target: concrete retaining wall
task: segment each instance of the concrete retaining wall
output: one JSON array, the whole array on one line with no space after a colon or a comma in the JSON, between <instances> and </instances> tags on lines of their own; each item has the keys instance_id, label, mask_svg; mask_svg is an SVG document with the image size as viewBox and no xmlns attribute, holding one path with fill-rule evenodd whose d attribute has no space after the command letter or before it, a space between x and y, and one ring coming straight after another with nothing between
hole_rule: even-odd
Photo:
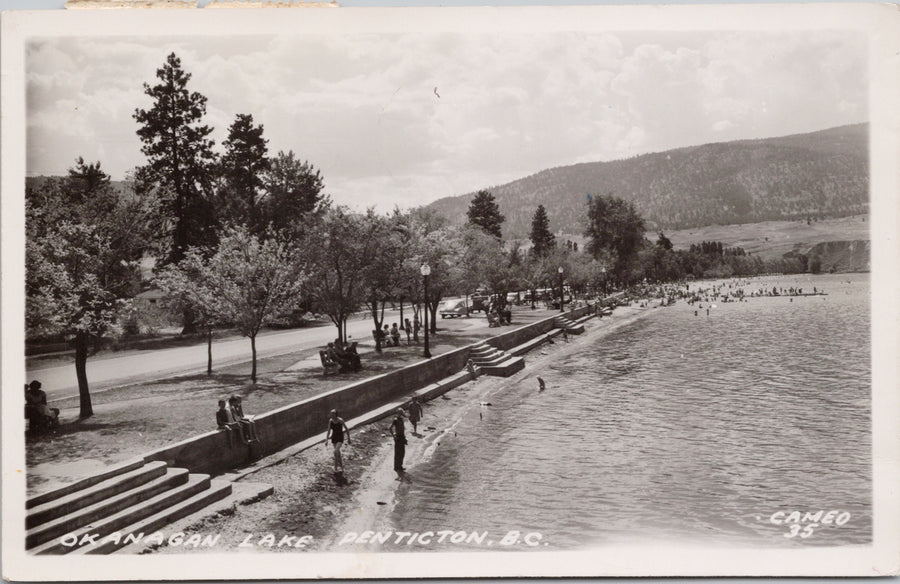
<instances>
[{"instance_id":1,"label":"concrete retaining wall","mask_svg":"<svg viewBox=\"0 0 900 584\"><path fill-rule=\"evenodd\" d=\"M487 343L498 349L504 350L508 350L526 342L540 335L548 332L555 328L553 320L556 315L554 316L498 335L487 340ZM564 312L558 314L566 316L571 319L575 319L591 313L593 310L591 306L586 306Z\"/></svg>"},{"instance_id":2,"label":"concrete retaining wall","mask_svg":"<svg viewBox=\"0 0 900 584\"><path fill-rule=\"evenodd\" d=\"M254 420L260 440L253 455L266 456L320 433L324 440L330 409L338 409L343 419L351 419L406 395L410 392L459 373L466 365L471 348L467 346L402 368L389 373L374 377L256 416ZM251 457L250 447L242 445L229 446L225 430L215 430L148 453L144 457L145 462L160 460L170 465L188 469L192 472L216 474L247 463ZM503 333L486 341L493 346L505 350L553 329L553 316L541 321ZM570 318L577 318L591 311L590 306L566 312Z\"/></svg>"}]
</instances>

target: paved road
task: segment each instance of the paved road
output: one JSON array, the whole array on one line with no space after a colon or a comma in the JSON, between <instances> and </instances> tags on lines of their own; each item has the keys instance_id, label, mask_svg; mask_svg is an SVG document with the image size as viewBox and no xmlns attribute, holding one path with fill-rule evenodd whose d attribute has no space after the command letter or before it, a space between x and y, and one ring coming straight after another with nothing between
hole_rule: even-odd
<instances>
[{"instance_id":1,"label":"paved road","mask_svg":"<svg viewBox=\"0 0 900 584\"><path fill-rule=\"evenodd\" d=\"M118 357L87 359L87 374L92 391L113 387L131 382L162 377L168 375L205 372L207 364L207 344L159 350L131 351L126 355ZM257 337L257 350L258 358L274 356L324 346L337 336L336 326L331 325L267 334ZM27 380L39 379L50 400L77 395L78 389L74 363L53 367L26 369ZM251 350L249 338L242 338L234 340L213 341L213 368L251 361ZM348 335L356 340L365 341L371 339L372 322L370 318L362 319L354 316L348 323ZM399 311L385 310L385 322L390 323L399 320Z\"/></svg>"}]
</instances>

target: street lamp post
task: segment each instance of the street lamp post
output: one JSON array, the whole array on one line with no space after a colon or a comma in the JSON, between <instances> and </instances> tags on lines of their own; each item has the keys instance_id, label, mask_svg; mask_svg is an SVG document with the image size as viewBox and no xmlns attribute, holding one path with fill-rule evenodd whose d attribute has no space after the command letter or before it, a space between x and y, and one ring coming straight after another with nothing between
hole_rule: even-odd
<instances>
[{"instance_id":1,"label":"street lamp post","mask_svg":"<svg viewBox=\"0 0 900 584\"><path fill-rule=\"evenodd\" d=\"M558 269L560 286L560 313L564 312L564 298L563 277L564 269L561 265Z\"/></svg>"},{"instance_id":2,"label":"street lamp post","mask_svg":"<svg viewBox=\"0 0 900 584\"><path fill-rule=\"evenodd\" d=\"M432 358L429 349L429 335L428 312L428 277L431 272L431 268L427 263L423 263L420 269L424 282L424 296L425 300L424 305L424 349L423 356L427 358Z\"/></svg>"}]
</instances>

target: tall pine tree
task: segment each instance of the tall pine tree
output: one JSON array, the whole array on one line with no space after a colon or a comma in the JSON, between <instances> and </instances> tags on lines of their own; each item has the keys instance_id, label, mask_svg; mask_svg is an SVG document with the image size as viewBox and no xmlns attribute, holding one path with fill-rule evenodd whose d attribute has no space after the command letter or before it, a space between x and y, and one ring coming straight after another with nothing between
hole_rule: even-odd
<instances>
[{"instance_id":1,"label":"tall pine tree","mask_svg":"<svg viewBox=\"0 0 900 584\"><path fill-rule=\"evenodd\" d=\"M555 236L549 231L549 222L545 207L539 204L533 216L530 238L533 246L533 253L538 257L545 257L555 246Z\"/></svg>"},{"instance_id":2,"label":"tall pine tree","mask_svg":"<svg viewBox=\"0 0 900 584\"><path fill-rule=\"evenodd\" d=\"M265 227L266 219L262 209L261 198L263 194L263 175L269 166L267 141L263 136L263 125L254 126L252 114L238 114L229 129L229 134L224 143L225 149L220 165L224 185L220 193L220 212L223 222L239 225L246 225L252 233L259 234Z\"/></svg>"},{"instance_id":3,"label":"tall pine tree","mask_svg":"<svg viewBox=\"0 0 900 584\"><path fill-rule=\"evenodd\" d=\"M286 152L279 151L277 155L269 160L269 167L264 179L266 193L265 206L269 222L277 230L290 228L300 234L308 224L307 218L312 214L319 213L329 206L330 200L323 192L324 184L321 172L313 167L309 162L296 158L293 151Z\"/></svg>"},{"instance_id":4,"label":"tall pine tree","mask_svg":"<svg viewBox=\"0 0 900 584\"><path fill-rule=\"evenodd\" d=\"M171 52L163 66L156 73L159 83L153 86L144 83L144 92L154 100L151 109L136 109L133 117L140 125L137 133L143 144L141 151L147 156L147 164L138 169L138 174L146 183L143 188L157 188L165 206L164 211L171 219L171 241L163 263L180 262L189 247L209 245L215 243L215 218L209 194L211 182L211 166L215 158L212 150L213 141L208 138L213 129L201 123L206 111L206 97L186 88L191 75L183 70L179 58Z\"/></svg>"},{"instance_id":5,"label":"tall pine tree","mask_svg":"<svg viewBox=\"0 0 900 584\"><path fill-rule=\"evenodd\" d=\"M500 212L494 197L489 191L482 190L477 192L470 204L467 214L468 222L481 228L491 235L499 239L502 237L501 226L505 218Z\"/></svg>"}]
</instances>

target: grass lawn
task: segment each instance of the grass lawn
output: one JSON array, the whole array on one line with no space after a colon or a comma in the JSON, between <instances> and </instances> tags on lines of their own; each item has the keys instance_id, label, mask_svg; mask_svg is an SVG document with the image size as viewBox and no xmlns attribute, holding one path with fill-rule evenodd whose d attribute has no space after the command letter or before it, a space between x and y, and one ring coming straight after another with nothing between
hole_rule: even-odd
<instances>
[{"instance_id":1,"label":"grass lawn","mask_svg":"<svg viewBox=\"0 0 900 584\"><path fill-rule=\"evenodd\" d=\"M176 376L124 386L96 393L92 397L95 415L85 420L78 420L78 397L56 401L51 404L61 409L61 426L50 433L25 436L28 495L40 492L100 470L107 465L126 461L152 450L216 428L215 415L218 400L240 394L246 414L260 414L372 376L382 374L422 359L422 344L406 345L405 339L399 347L390 347L377 354L371 341L360 346L364 371L323 377L317 350L310 350L259 360L257 384L250 383L248 362L218 369L211 376L197 375ZM436 355L505 331L511 327L488 328L486 318L482 315L469 318L438 320L438 334L431 337L431 351ZM512 327L520 326L551 315L556 312L516 307Z\"/></svg>"}]
</instances>

